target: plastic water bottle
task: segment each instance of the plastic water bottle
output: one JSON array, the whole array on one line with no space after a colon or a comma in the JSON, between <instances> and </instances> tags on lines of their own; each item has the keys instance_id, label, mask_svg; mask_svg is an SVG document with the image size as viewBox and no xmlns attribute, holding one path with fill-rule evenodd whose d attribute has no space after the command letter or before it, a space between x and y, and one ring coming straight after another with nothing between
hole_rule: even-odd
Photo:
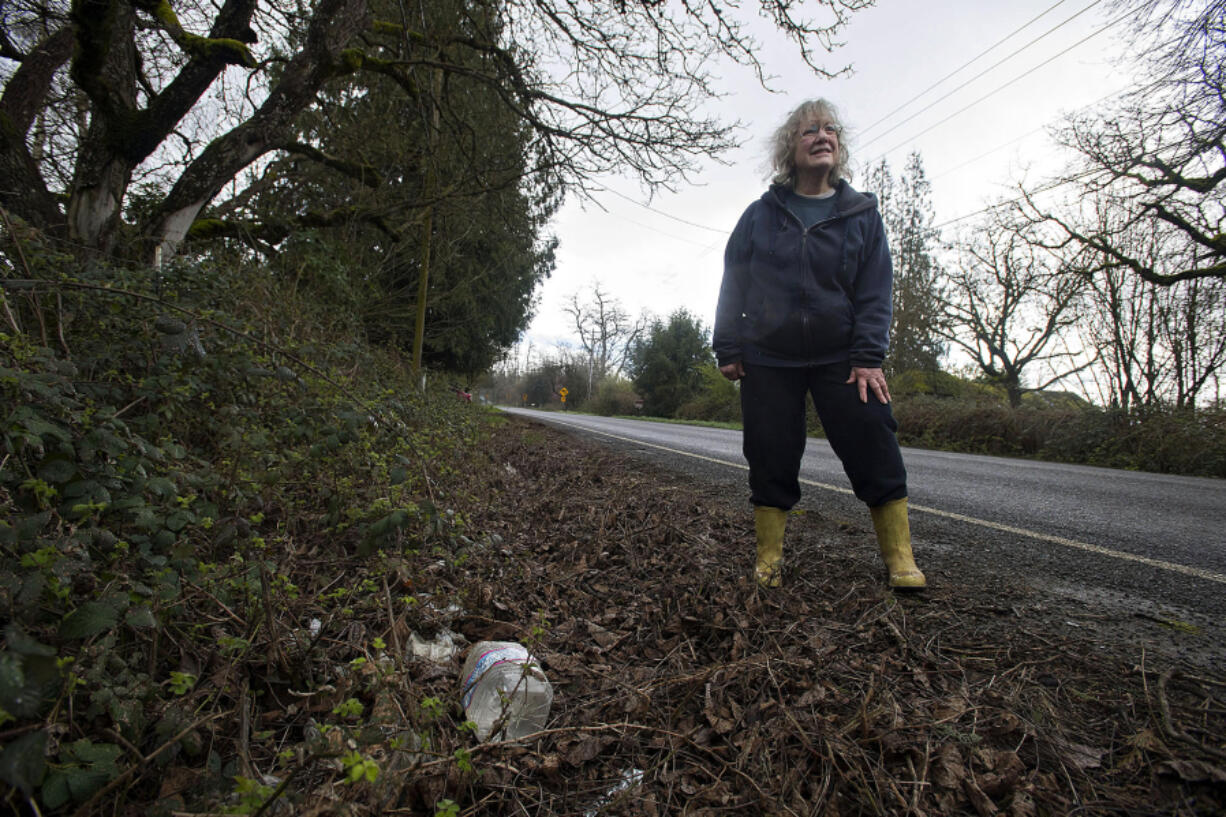
<instances>
[{"instance_id":1,"label":"plastic water bottle","mask_svg":"<svg viewBox=\"0 0 1226 817\"><path fill-rule=\"evenodd\" d=\"M503 724L495 740L512 740L545 728L553 698L553 689L540 667L523 645L513 642L482 641L475 644L470 649L461 674L462 705L468 719L477 724L476 736L483 741L488 740L499 721Z\"/></svg>"}]
</instances>

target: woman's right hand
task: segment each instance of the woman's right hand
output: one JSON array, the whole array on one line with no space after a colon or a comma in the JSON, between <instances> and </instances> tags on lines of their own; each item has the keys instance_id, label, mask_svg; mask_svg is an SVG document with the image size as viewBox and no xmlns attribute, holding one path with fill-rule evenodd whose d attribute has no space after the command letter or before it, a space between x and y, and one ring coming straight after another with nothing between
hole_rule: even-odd
<instances>
[{"instance_id":1,"label":"woman's right hand","mask_svg":"<svg viewBox=\"0 0 1226 817\"><path fill-rule=\"evenodd\" d=\"M721 374L730 381L736 381L743 378L745 375L743 364L740 360L735 362L719 367Z\"/></svg>"}]
</instances>

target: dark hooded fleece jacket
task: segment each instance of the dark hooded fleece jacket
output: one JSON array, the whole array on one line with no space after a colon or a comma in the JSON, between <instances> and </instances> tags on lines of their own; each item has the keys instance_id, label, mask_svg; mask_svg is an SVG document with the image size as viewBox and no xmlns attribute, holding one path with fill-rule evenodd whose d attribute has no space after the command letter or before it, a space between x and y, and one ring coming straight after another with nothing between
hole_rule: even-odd
<instances>
[{"instance_id":1,"label":"dark hooded fleece jacket","mask_svg":"<svg viewBox=\"0 0 1226 817\"><path fill-rule=\"evenodd\" d=\"M741 361L750 364L793 367L849 362L852 367L880 368L888 346L892 309L892 266L884 227L874 195L857 192L843 179L836 185L834 214L808 228L784 205L788 187L775 184L744 211L726 245L724 270L714 326L713 345L719 366Z\"/></svg>"}]
</instances>

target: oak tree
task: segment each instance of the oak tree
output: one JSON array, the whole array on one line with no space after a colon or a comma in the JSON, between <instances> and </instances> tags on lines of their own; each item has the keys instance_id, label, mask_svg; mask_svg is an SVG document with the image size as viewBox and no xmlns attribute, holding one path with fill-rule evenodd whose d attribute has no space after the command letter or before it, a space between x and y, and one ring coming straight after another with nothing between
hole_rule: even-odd
<instances>
[{"instance_id":1,"label":"oak tree","mask_svg":"<svg viewBox=\"0 0 1226 817\"><path fill-rule=\"evenodd\" d=\"M718 56L765 74L746 24L759 11L790 37L818 73L820 49L829 49L851 14L872 0L821 0L808 4L763 0L748 10L732 2L662 4L648 0L473 0L458 7L463 26L431 29L419 3L395 3L383 17L369 0L307 0L291 6L246 0L71 0L15 0L4 5L0 46L0 169L10 181L0 191L0 206L82 250L145 257L176 252L207 206L258 181L264 157L290 153L360 176L360 157L331 156L295 139L296 120L334 82L377 76L387 78L415 111L441 111L438 89L454 76L482 85L530 133L528 172L581 192L598 173L629 170L649 186L676 184L702 159L733 147L733 125L707 117L702 106L715 94L710 66ZM129 206L139 190L141 207Z\"/></svg>"}]
</instances>

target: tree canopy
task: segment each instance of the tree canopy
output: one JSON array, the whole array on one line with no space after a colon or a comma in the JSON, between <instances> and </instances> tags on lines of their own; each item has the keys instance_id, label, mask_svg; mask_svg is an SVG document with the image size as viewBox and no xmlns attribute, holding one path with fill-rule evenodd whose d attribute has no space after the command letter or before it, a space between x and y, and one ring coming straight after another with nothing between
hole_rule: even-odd
<instances>
[{"instance_id":1,"label":"tree canopy","mask_svg":"<svg viewBox=\"0 0 1226 817\"><path fill-rule=\"evenodd\" d=\"M732 123L716 122L701 107L714 93L709 60L721 55L763 74L743 9L733 2L698 5L596 0L578 5L554 0L479 0L384 4L371 0L311 0L289 8L248 0L226 0L218 4L148 0L17 0L4 6L0 67L5 85L0 101L0 165L17 184L5 185L0 206L88 250L151 258L154 248L173 253L209 203L242 191L259 178L263 157L291 153L376 185L381 179L364 172L360 154L327 155L318 142L296 140L299 116L340 84L372 85L380 77L397 91L399 103L416 111L437 110L449 117L439 91L458 79L486 89L486 104L524 129L525 174L581 190L596 173L630 170L651 186L682 180L697 159L732 147ZM794 39L803 56L819 71L814 46L828 49L851 13L871 0L820 0L821 22L801 17L794 4L760 0L760 11ZM143 206L129 207L138 191Z\"/></svg>"},{"instance_id":2,"label":"tree canopy","mask_svg":"<svg viewBox=\"0 0 1226 817\"><path fill-rule=\"evenodd\" d=\"M787 35L816 72L834 76L817 61L852 14L872 0L819 0L808 5L761 0L751 9L723 0L702 5L596 0L577 4L560 0L308 0L290 5L243 0L14 0L0 6L0 169L11 182L0 186L0 207L79 257L105 256L142 263L168 259L196 242L224 240L281 262L295 276L304 270L328 277L324 290L348 275L346 298L362 309L370 336L405 345L413 337L415 365L425 344L427 363L472 371L485 367L527 325L537 284L552 270L553 242L546 234L549 217L567 192L583 194L598 174L628 171L649 188L679 183L703 159L733 147L735 123L713 120L703 107L716 93L711 70L719 58L766 77L747 25L757 10Z\"/></svg>"},{"instance_id":3,"label":"tree canopy","mask_svg":"<svg viewBox=\"0 0 1226 817\"><path fill-rule=\"evenodd\" d=\"M1064 180L1076 191L1064 206L1047 204L1032 191L1024 191L1023 210L1029 218L1058 228L1048 246L1080 250L1086 255L1082 266L1102 270L1121 269L1159 286L1199 278L1226 278L1226 235L1221 228L1226 205L1226 77L1222 56L1226 49L1226 0L1177 0L1173 2L1121 0L1116 5L1132 9L1134 49L1147 80L1110 106L1070 118L1059 136L1078 158ZM1152 221L1171 234L1167 252L1149 259L1132 251L1151 232ZM1106 206L1112 218L1098 218Z\"/></svg>"}]
</instances>

